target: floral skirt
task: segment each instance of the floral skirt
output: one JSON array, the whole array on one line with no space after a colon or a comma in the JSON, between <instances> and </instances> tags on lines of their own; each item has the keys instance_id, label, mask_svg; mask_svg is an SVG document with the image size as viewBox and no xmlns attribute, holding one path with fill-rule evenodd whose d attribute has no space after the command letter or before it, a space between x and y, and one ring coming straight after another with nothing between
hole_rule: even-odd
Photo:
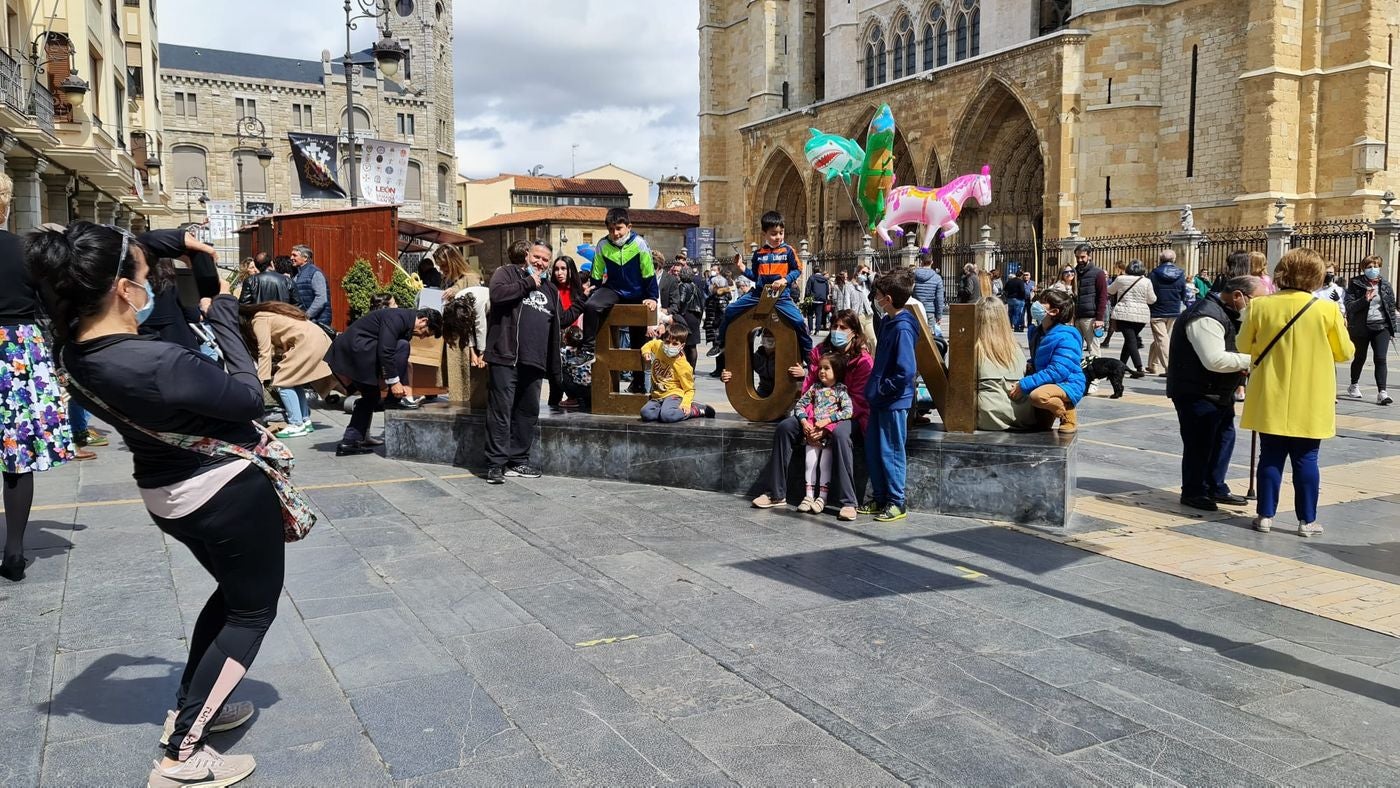
<instances>
[{"instance_id":1,"label":"floral skirt","mask_svg":"<svg viewBox=\"0 0 1400 788\"><path fill-rule=\"evenodd\" d=\"M56 368L43 334L35 324L0 326L0 441L0 470L13 474L48 470L74 458L76 449L64 406Z\"/></svg>"}]
</instances>

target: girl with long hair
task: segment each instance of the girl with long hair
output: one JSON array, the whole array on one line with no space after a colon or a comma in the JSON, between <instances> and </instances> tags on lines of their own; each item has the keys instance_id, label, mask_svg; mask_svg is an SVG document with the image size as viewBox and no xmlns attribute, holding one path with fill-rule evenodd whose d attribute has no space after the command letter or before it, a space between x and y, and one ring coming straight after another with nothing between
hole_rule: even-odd
<instances>
[{"instance_id":1,"label":"girl with long hair","mask_svg":"<svg viewBox=\"0 0 1400 788\"><path fill-rule=\"evenodd\" d=\"M977 303L975 311L977 330L974 356L977 366L977 429L1001 431L1017 429L1034 429L1037 425L1034 409L1028 400L1012 400L1008 394L1009 388L1023 376L1026 366L1026 358L1013 336L1001 301L995 297L988 297Z\"/></svg>"}]
</instances>

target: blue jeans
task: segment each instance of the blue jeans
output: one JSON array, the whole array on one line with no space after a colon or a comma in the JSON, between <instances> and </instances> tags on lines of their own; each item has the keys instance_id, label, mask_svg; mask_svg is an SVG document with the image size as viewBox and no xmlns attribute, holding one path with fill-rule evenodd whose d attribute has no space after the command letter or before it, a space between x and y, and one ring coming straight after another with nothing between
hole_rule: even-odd
<instances>
[{"instance_id":1,"label":"blue jeans","mask_svg":"<svg viewBox=\"0 0 1400 788\"><path fill-rule=\"evenodd\" d=\"M1231 494L1225 480L1235 443L1234 408L1232 400L1228 400L1226 408L1203 398L1173 399L1179 422L1179 428L1183 446L1181 468L1183 498L1222 497Z\"/></svg>"},{"instance_id":2,"label":"blue jeans","mask_svg":"<svg viewBox=\"0 0 1400 788\"><path fill-rule=\"evenodd\" d=\"M1291 460L1295 493L1295 511L1300 522L1312 523L1316 521L1316 511L1320 485L1320 473L1318 465L1319 439L1290 437L1259 433L1260 452L1257 476L1257 514L1262 517L1275 517L1281 488L1285 458Z\"/></svg>"},{"instance_id":3,"label":"blue jeans","mask_svg":"<svg viewBox=\"0 0 1400 788\"><path fill-rule=\"evenodd\" d=\"M1026 310L1026 303L1024 299L1009 298L1007 301L1007 306L1011 323L1014 330L1019 332L1023 330L1025 326Z\"/></svg>"},{"instance_id":4,"label":"blue jeans","mask_svg":"<svg viewBox=\"0 0 1400 788\"><path fill-rule=\"evenodd\" d=\"M800 358L805 360L810 357L813 346L813 342L804 315L786 292L775 302L775 308L783 321L793 328L797 335L800 348ZM760 299L758 295L759 289L756 287L738 298L727 307L718 329L718 346L723 347L725 343L725 335L730 322L757 305Z\"/></svg>"},{"instance_id":5,"label":"blue jeans","mask_svg":"<svg viewBox=\"0 0 1400 788\"><path fill-rule=\"evenodd\" d=\"M72 433L76 437L86 433L89 428L90 414L74 399L70 399L68 405L68 417Z\"/></svg>"},{"instance_id":6,"label":"blue jeans","mask_svg":"<svg viewBox=\"0 0 1400 788\"><path fill-rule=\"evenodd\" d=\"M299 426L311 419L306 387L280 387L277 392L289 424L293 426Z\"/></svg>"},{"instance_id":7,"label":"blue jeans","mask_svg":"<svg viewBox=\"0 0 1400 788\"><path fill-rule=\"evenodd\" d=\"M907 462L905 445L909 412L908 408L894 409L872 409L869 418L869 434L865 441L867 471L875 501L884 506L896 505L902 508L906 506L905 490L907 471Z\"/></svg>"}]
</instances>

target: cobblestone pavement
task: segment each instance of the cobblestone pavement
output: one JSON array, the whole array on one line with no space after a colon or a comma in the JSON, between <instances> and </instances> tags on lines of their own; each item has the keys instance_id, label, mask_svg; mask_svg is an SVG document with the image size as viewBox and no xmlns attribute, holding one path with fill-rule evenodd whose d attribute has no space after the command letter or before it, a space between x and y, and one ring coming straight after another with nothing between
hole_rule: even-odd
<instances>
[{"instance_id":1,"label":"cobblestone pavement","mask_svg":"<svg viewBox=\"0 0 1400 788\"><path fill-rule=\"evenodd\" d=\"M1131 382L1129 398L1087 402L1079 451L1080 514L1063 543L988 523L916 513L897 526L845 524L784 511L757 511L731 495L555 478L487 485L462 469L405 464L374 456L336 459L331 453L343 416L317 413L326 429L302 440L298 475L325 515L308 540L288 547L288 576L278 618L237 697L260 709L249 726L213 737L215 747L259 758L249 785L749 784L1158 785L1400 785L1400 638L1237 593L1177 565L1158 572L1092 549L1089 540L1179 537L1202 559L1235 549L1388 587L1397 582L1395 414L1365 403L1341 403L1350 425L1323 449L1325 538L1254 534L1243 517L1193 518L1174 508L1176 425L1151 379ZM184 548L161 536L135 499L129 460L115 439L98 460L41 475L28 550L36 560L25 583L0 585L0 781L9 786L141 785L181 668L186 634L213 584ZM1242 432L1238 475L1248 474L1248 434Z\"/></svg>"}]
</instances>

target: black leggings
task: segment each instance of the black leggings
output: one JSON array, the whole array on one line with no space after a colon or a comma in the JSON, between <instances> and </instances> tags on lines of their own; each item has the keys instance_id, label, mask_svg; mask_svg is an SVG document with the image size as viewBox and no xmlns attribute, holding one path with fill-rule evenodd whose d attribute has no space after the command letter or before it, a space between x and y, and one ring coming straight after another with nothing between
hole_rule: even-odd
<instances>
[{"instance_id":1,"label":"black leggings","mask_svg":"<svg viewBox=\"0 0 1400 788\"><path fill-rule=\"evenodd\" d=\"M1356 351L1351 367L1351 384L1358 384L1367 359L1367 346L1372 351L1374 365L1374 377L1377 388L1384 391L1387 387L1387 356L1391 335L1387 329L1378 329L1362 328L1361 331L1354 331L1351 336L1356 347Z\"/></svg>"},{"instance_id":2,"label":"black leggings","mask_svg":"<svg viewBox=\"0 0 1400 788\"><path fill-rule=\"evenodd\" d=\"M1140 333L1146 324L1124 321L1120 319L1115 322L1117 327L1123 338L1123 347L1120 352L1120 361L1126 363L1131 359L1134 370L1141 371L1143 367L1140 354L1141 344Z\"/></svg>"},{"instance_id":3,"label":"black leggings","mask_svg":"<svg viewBox=\"0 0 1400 788\"><path fill-rule=\"evenodd\" d=\"M178 690L176 723L165 752L169 758L181 760L189 757L208 736L207 723L216 715L250 667L273 620L284 579L284 541L280 499L268 478L258 469L249 466L196 511L178 520L152 516L160 530L185 545L219 584L197 619L190 642L189 659Z\"/></svg>"}]
</instances>

